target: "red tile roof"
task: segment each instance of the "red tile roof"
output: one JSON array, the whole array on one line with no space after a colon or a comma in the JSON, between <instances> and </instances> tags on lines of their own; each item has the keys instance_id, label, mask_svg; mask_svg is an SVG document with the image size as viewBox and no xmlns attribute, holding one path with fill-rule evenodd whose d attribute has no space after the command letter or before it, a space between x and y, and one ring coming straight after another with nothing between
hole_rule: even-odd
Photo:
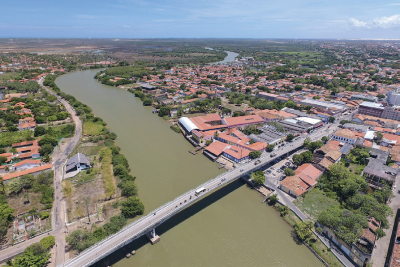
<instances>
[{"instance_id":1,"label":"red tile roof","mask_svg":"<svg viewBox=\"0 0 400 267\"><path fill-rule=\"evenodd\" d=\"M40 166L24 170L7 174L6 174L2 176L3 180L7 180L13 178L19 177L27 174L31 174L37 172L47 170L52 168L52 164L51 163L49 164Z\"/></svg>"},{"instance_id":2,"label":"red tile roof","mask_svg":"<svg viewBox=\"0 0 400 267\"><path fill-rule=\"evenodd\" d=\"M215 141L209 145L205 150L217 156L221 155L225 148L226 148L231 145L223 143L219 141Z\"/></svg>"},{"instance_id":3,"label":"red tile roof","mask_svg":"<svg viewBox=\"0 0 400 267\"><path fill-rule=\"evenodd\" d=\"M224 119L228 126L232 126L248 124L252 124L263 123L263 119L258 115L247 115L245 116L234 117L224 118Z\"/></svg>"}]
</instances>

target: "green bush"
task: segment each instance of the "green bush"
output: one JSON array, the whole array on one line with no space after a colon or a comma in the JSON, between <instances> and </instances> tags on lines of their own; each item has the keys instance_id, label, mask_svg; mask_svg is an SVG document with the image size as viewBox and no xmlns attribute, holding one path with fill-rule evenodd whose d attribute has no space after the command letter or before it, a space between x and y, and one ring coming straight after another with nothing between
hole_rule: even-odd
<instances>
[{"instance_id":1,"label":"green bush","mask_svg":"<svg viewBox=\"0 0 400 267\"><path fill-rule=\"evenodd\" d=\"M43 220L49 217L49 212L40 212L40 216L42 220Z\"/></svg>"},{"instance_id":2,"label":"green bush","mask_svg":"<svg viewBox=\"0 0 400 267\"><path fill-rule=\"evenodd\" d=\"M55 241L55 237L53 236L47 236L40 240L40 242L46 250L52 247L53 245L54 247Z\"/></svg>"}]
</instances>

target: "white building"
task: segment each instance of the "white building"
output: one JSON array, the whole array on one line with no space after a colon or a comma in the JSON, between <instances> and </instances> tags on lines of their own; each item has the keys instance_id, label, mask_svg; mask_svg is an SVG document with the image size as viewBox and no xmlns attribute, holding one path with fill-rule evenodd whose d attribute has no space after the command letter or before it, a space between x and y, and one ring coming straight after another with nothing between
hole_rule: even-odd
<instances>
[{"instance_id":1,"label":"white building","mask_svg":"<svg viewBox=\"0 0 400 267\"><path fill-rule=\"evenodd\" d=\"M347 129L338 129L332 136L332 140L335 140L341 142L341 143L354 144L357 138L356 136L351 130Z\"/></svg>"}]
</instances>

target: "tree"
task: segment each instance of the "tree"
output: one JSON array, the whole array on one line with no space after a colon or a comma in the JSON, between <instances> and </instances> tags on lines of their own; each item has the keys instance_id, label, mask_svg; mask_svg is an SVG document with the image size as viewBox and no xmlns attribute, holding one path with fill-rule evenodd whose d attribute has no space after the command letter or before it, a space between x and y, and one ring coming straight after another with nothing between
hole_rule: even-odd
<instances>
[{"instance_id":1,"label":"tree","mask_svg":"<svg viewBox=\"0 0 400 267\"><path fill-rule=\"evenodd\" d=\"M134 181L127 181L123 183L122 182L121 194L124 196L132 196L137 194L138 190L136 185Z\"/></svg>"},{"instance_id":2,"label":"tree","mask_svg":"<svg viewBox=\"0 0 400 267\"><path fill-rule=\"evenodd\" d=\"M331 124L332 123L335 121L335 118L332 116L330 116L328 120Z\"/></svg>"},{"instance_id":3,"label":"tree","mask_svg":"<svg viewBox=\"0 0 400 267\"><path fill-rule=\"evenodd\" d=\"M385 95L381 94L378 94L377 97L381 99L385 98Z\"/></svg>"},{"instance_id":4,"label":"tree","mask_svg":"<svg viewBox=\"0 0 400 267\"><path fill-rule=\"evenodd\" d=\"M261 152L259 151L258 151L254 150L256 151L251 151L249 154L250 158L252 159L259 158L261 156Z\"/></svg>"},{"instance_id":5,"label":"tree","mask_svg":"<svg viewBox=\"0 0 400 267\"><path fill-rule=\"evenodd\" d=\"M1 175L0 178L0 185L2 189L2 193L5 193L5 189L4 180Z\"/></svg>"},{"instance_id":6,"label":"tree","mask_svg":"<svg viewBox=\"0 0 400 267\"><path fill-rule=\"evenodd\" d=\"M300 91L304 88L300 85L296 85L294 89L297 91Z\"/></svg>"},{"instance_id":7,"label":"tree","mask_svg":"<svg viewBox=\"0 0 400 267\"><path fill-rule=\"evenodd\" d=\"M264 184L265 182L265 177L263 172L261 171L255 171L257 172L253 172L250 176L250 180L251 179L253 180L255 184L260 185Z\"/></svg>"},{"instance_id":8,"label":"tree","mask_svg":"<svg viewBox=\"0 0 400 267\"><path fill-rule=\"evenodd\" d=\"M34 136L36 137L41 136L46 134L46 129L42 126L37 126L34 131Z\"/></svg>"},{"instance_id":9,"label":"tree","mask_svg":"<svg viewBox=\"0 0 400 267\"><path fill-rule=\"evenodd\" d=\"M293 134L289 134L288 136L287 134L286 140L290 142L291 141L294 139L294 135Z\"/></svg>"},{"instance_id":10,"label":"tree","mask_svg":"<svg viewBox=\"0 0 400 267\"><path fill-rule=\"evenodd\" d=\"M383 134L380 132L376 132L375 136L377 141L381 141L383 138Z\"/></svg>"},{"instance_id":11,"label":"tree","mask_svg":"<svg viewBox=\"0 0 400 267\"><path fill-rule=\"evenodd\" d=\"M293 156L293 161L295 165L299 166L301 165L303 161L303 157L302 154L296 154L294 155Z\"/></svg>"},{"instance_id":12,"label":"tree","mask_svg":"<svg viewBox=\"0 0 400 267\"><path fill-rule=\"evenodd\" d=\"M140 215L143 214L144 210L144 205L136 196L132 196L122 203L121 213L124 217L128 218L132 218L136 216L136 215Z\"/></svg>"},{"instance_id":13,"label":"tree","mask_svg":"<svg viewBox=\"0 0 400 267\"><path fill-rule=\"evenodd\" d=\"M312 162L314 158L313 159L313 155L311 151L308 151L301 153L302 159L303 157L303 162L307 163L311 163Z\"/></svg>"},{"instance_id":14,"label":"tree","mask_svg":"<svg viewBox=\"0 0 400 267\"><path fill-rule=\"evenodd\" d=\"M152 100L148 98L144 98L143 101L143 106L150 106L152 104Z\"/></svg>"},{"instance_id":15,"label":"tree","mask_svg":"<svg viewBox=\"0 0 400 267\"><path fill-rule=\"evenodd\" d=\"M387 234L380 228L379 227L376 231L377 237L378 239L385 236Z\"/></svg>"},{"instance_id":16,"label":"tree","mask_svg":"<svg viewBox=\"0 0 400 267\"><path fill-rule=\"evenodd\" d=\"M52 152L54 147L50 144L44 144L39 150L39 152L41 156L50 155Z\"/></svg>"},{"instance_id":17,"label":"tree","mask_svg":"<svg viewBox=\"0 0 400 267\"><path fill-rule=\"evenodd\" d=\"M289 210L288 206L280 206L280 208L278 209L283 217L287 215L288 215L289 211Z\"/></svg>"},{"instance_id":18,"label":"tree","mask_svg":"<svg viewBox=\"0 0 400 267\"><path fill-rule=\"evenodd\" d=\"M273 144L269 144L267 147L267 151L269 152L273 151L274 147L274 145Z\"/></svg>"},{"instance_id":19,"label":"tree","mask_svg":"<svg viewBox=\"0 0 400 267\"><path fill-rule=\"evenodd\" d=\"M329 140L330 139L326 136L324 136L320 139L325 143L327 143Z\"/></svg>"},{"instance_id":20,"label":"tree","mask_svg":"<svg viewBox=\"0 0 400 267\"><path fill-rule=\"evenodd\" d=\"M275 205L279 199L277 194L274 194L270 196L269 199L269 203L273 205Z\"/></svg>"},{"instance_id":21,"label":"tree","mask_svg":"<svg viewBox=\"0 0 400 267\"><path fill-rule=\"evenodd\" d=\"M169 114L170 111L168 107L161 107L158 113L159 118L160 117L169 116L170 112Z\"/></svg>"},{"instance_id":22,"label":"tree","mask_svg":"<svg viewBox=\"0 0 400 267\"><path fill-rule=\"evenodd\" d=\"M311 221L304 221L306 222L301 222L297 223L294 227L298 236L301 240L307 240L312 234L314 229L313 222Z\"/></svg>"},{"instance_id":23,"label":"tree","mask_svg":"<svg viewBox=\"0 0 400 267\"><path fill-rule=\"evenodd\" d=\"M284 172L286 176L294 176L295 174L295 173L291 168L288 168L284 169Z\"/></svg>"},{"instance_id":24,"label":"tree","mask_svg":"<svg viewBox=\"0 0 400 267\"><path fill-rule=\"evenodd\" d=\"M0 165L1 165L6 162L7 162L7 157L1 156L0 157Z\"/></svg>"}]
</instances>

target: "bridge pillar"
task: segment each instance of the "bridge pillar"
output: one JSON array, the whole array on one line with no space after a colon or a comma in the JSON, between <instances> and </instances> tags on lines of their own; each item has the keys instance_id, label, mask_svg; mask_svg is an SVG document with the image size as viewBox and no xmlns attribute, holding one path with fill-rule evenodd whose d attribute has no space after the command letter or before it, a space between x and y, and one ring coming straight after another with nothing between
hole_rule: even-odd
<instances>
[{"instance_id":1,"label":"bridge pillar","mask_svg":"<svg viewBox=\"0 0 400 267\"><path fill-rule=\"evenodd\" d=\"M147 237L150 241L152 245L153 245L158 242L160 241L160 237L156 234L155 229L153 229L145 235L147 236Z\"/></svg>"}]
</instances>

